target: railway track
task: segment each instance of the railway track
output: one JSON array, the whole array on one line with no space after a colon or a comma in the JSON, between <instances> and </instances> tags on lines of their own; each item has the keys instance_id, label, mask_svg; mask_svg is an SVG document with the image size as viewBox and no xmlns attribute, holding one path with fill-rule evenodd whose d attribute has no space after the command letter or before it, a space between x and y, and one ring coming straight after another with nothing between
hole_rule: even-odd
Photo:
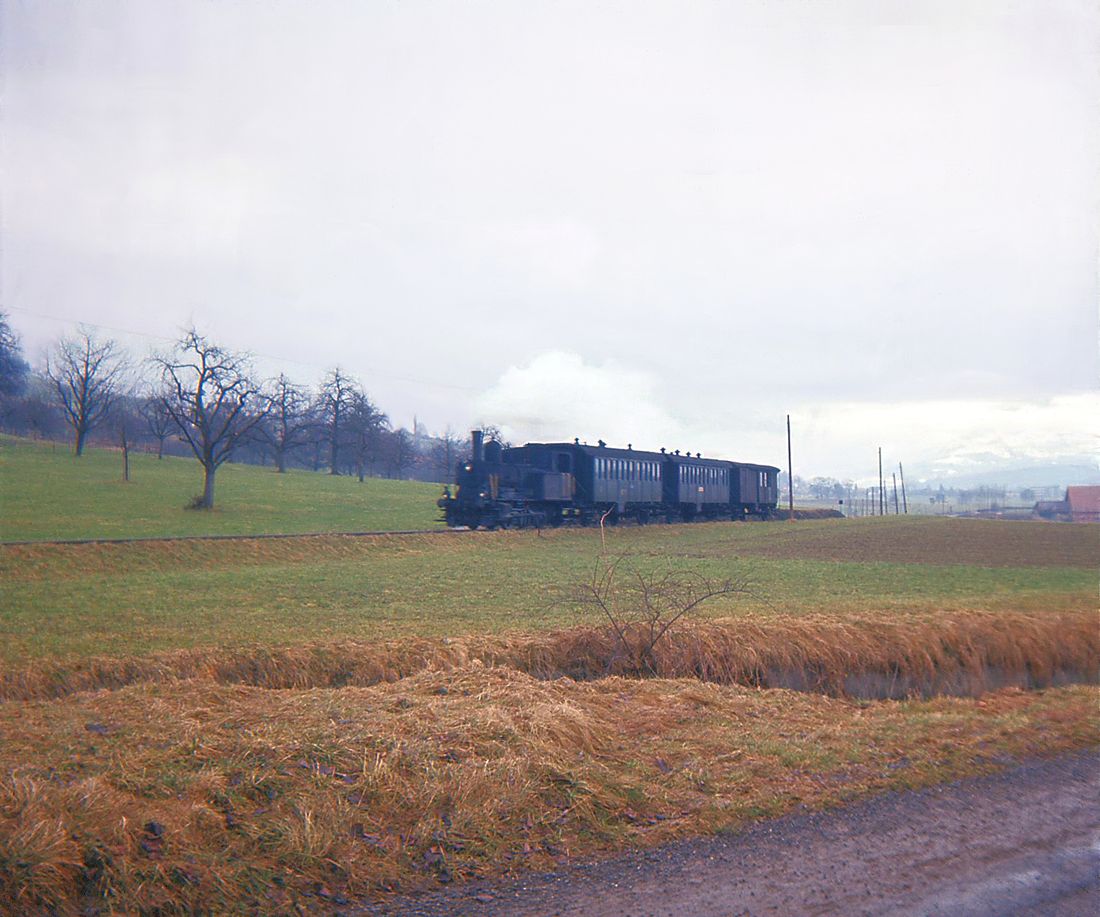
<instances>
[{"instance_id":1,"label":"railway track","mask_svg":"<svg viewBox=\"0 0 1100 917\"><path fill-rule=\"evenodd\" d=\"M10 541L0 541L0 548L18 546L115 544L164 543L187 541L227 541L335 537L348 537L361 538L415 535L455 535L467 533L468 529L428 529L421 530L306 532L300 533L215 534L205 535L149 536L121 538L53 539Z\"/></svg>"}]
</instances>

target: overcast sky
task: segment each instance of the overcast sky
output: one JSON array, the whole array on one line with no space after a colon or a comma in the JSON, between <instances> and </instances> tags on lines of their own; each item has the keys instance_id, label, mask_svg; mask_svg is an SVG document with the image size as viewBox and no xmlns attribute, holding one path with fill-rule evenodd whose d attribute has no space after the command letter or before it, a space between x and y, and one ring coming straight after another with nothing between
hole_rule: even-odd
<instances>
[{"instance_id":1,"label":"overcast sky","mask_svg":"<svg viewBox=\"0 0 1100 917\"><path fill-rule=\"evenodd\" d=\"M261 368L313 384L335 363L356 375L396 424L410 426L414 414L432 430L495 422L517 440L582 437L784 465L786 413L795 425L796 473L874 476L875 447L923 473L977 464L1096 459L1100 178L1100 13L1095 2L593 2L159 2L3 2L3 191L1 301L31 358L78 321L97 324L138 351L158 346L190 322L226 346L253 351Z\"/></svg>"}]
</instances>

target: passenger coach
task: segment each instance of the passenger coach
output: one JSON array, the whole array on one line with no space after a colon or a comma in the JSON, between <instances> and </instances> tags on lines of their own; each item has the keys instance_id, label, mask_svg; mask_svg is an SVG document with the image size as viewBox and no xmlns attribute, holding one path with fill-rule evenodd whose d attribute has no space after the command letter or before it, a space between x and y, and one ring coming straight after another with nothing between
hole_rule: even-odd
<instances>
[{"instance_id":1,"label":"passenger coach","mask_svg":"<svg viewBox=\"0 0 1100 917\"><path fill-rule=\"evenodd\" d=\"M700 454L635 451L630 444L624 449L579 443L531 443L508 449L494 441L484 442L482 431L473 431L471 460L458 466L453 493L449 489L439 502L448 525L493 528L595 523L602 518L612 523L628 519L639 523L753 518L767 518L774 514L778 499L778 467L703 458Z\"/></svg>"}]
</instances>

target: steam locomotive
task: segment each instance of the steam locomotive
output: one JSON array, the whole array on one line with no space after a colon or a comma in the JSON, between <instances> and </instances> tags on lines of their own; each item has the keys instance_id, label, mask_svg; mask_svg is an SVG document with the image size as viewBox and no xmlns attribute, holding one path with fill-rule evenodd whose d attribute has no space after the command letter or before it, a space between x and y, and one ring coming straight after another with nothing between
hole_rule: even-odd
<instances>
[{"instance_id":1,"label":"steam locomotive","mask_svg":"<svg viewBox=\"0 0 1100 917\"><path fill-rule=\"evenodd\" d=\"M494 440L485 441L483 431L472 431L471 458L457 467L454 490L447 488L439 503L448 526L491 529L556 526L568 523L590 525L604 519L611 523L630 520L638 523L757 518L769 519L775 514L778 498L778 467L719 460L676 452L649 452L607 447L601 439L596 447L579 443L530 443L509 449Z\"/></svg>"}]
</instances>

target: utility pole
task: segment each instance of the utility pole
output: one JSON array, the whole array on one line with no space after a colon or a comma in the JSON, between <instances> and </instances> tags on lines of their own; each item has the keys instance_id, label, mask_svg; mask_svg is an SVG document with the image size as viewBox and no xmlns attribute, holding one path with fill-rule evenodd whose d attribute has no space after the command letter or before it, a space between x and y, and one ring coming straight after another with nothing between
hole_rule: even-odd
<instances>
[{"instance_id":1,"label":"utility pole","mask_svg":"<svg viewBox=\"0 0 1100 917\"><path fill-rule=\"evenodd\" d=\"M898 499L897 474L892 473L893 483L893 493L895 508L895 515L900 514Z\"/></svg>"},{"instance_id":2,"label":"utility pole","mask_svg":"<svg viewBox=\"0 0 1100 917\"><path fill-rule=\"evenodd\" d=\"M789 521L794 521L793 496L793 470L791 446L791 433L790 416L788 413L786 417L787 427L788 465L789 504Z\"/></svg>"},{"instance_id":3,"label":"utility pole","mask_svg":"<svg viewBox=\"0 0 1100 917\"><path fill-rule=\"evenodd\" d=\"M902 501L904 514L908 514L906 492L904 482L904 476L901 462L899 460L899 475L901 483L902 493Z\"/></svg>"},{"instance_id":4,"label":"utility pole","mask_svg":"<svg viewBox=\"0 0 1100 917\"><path fill-rule=\"evenodd\" d=\"M882 516L885 515L885 498L884 483L882 463L882 449L878 446L879 481L879 488L878 515Z\"/></svg>"}]
</instances>

